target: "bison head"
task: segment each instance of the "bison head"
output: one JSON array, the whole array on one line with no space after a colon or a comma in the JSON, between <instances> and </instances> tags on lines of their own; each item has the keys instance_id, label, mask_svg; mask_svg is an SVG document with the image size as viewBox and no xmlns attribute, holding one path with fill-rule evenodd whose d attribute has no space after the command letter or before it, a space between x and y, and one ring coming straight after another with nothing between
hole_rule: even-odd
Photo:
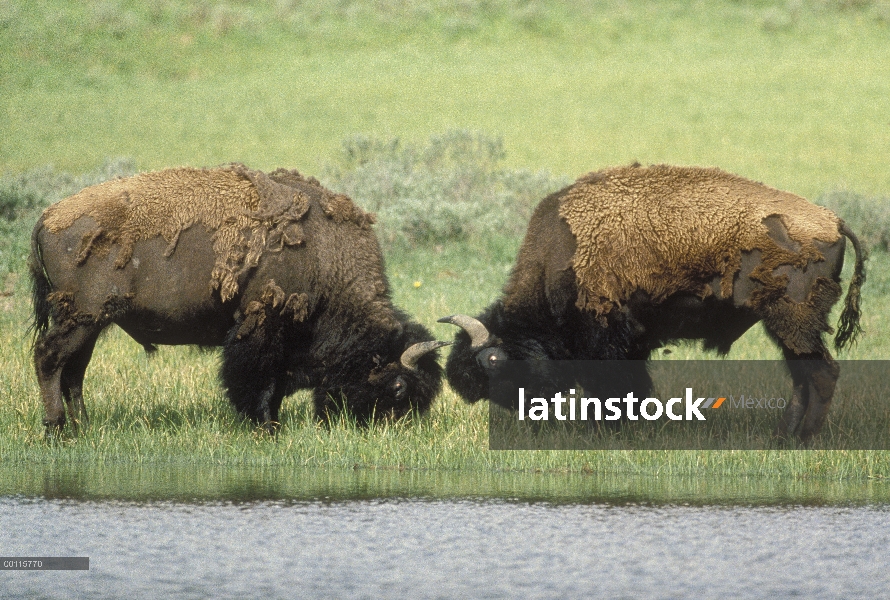
<instances>
[{"instance_id":1,"label":"bison head","mask_svg":"<svg viewBox=\"0 0 890 600\"><path fill-rule=\"evenodd\" d=\"M482 399L490 399L489 386L491 378L499 373L506 361L544 361L558 357L546 349L545 344L527 329L516 328L504 317L502 304L496 303L477 318L459 314L441 318L438 322L454 324L462 329L456 333L453 347L446 364L446 376L450 385L466 402L474 403Z\"/></svg>"},{"instance_id":2,"label":"bison head","mask_svg":"<svg viewBox=\"0 0 890 600\"><path fill-rule=\"evenodd\" d=\"M409 322L393 331L378 343L383 344L365 353L356 353L354 359L344 364L339 373L333 373L326 384L315 389L316 412L320 418L326 419L343 409L361 424L366 424L376 418L399 418L413 412L426 412L441 389L442 370L437 360L437 349L451 343L429 339L431 334L418 323Z\"/></svg>"},{"instance_id":3,"label":"bison head","mask_svg":"<svg viewBox=\"0 0 890 600\"><path fill-rule=\"evenodd\" d=\"M550 327L523 314L516 318L506 314L503 303L497 301L477 318L461 315L453 315L438 320L460 327L446 365L446 374L449 384L466 402L474 403L484 398L508 409L516 409L516 388L524 387L527 397L549 397L555 390L567 391L584 377L588 382L595 382L599 389L626 388L625 372L615 373L608 367L592 368L588 361L612 361L622 357L615 352L615 339L624 339L628 324L615 318L609 328L592 327L585 330L581 338L591 346L584 348L583 360L575 353L577 349L567 331L576 327L572 324ZM634 377L642 377L643 385L652 386L642 362L644 371L630 373Z\"/></svg>"}]
</instances>

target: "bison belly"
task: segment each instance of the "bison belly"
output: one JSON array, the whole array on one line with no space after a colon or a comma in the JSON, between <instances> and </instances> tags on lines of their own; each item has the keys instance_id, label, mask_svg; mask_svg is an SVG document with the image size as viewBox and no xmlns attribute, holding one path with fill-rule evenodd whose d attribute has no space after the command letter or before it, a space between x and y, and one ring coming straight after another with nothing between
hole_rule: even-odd
<instances>
[{"instance_id":1,"label":"bison belly","mask_svg":"<svg viewBox=\"0 0 890 600\"><path fill-rule=\"evenodd\" d=\"M237 303L223 304L210 285L215 256L212 245L212 234L199 224L182 231L174 247L161 236L136 242L130 260L121 268L114 265L122 248L116 245L105 251L92 251L84 261L80 251L85 241L97 228L91 217L81 217L70 227L57 233L41 230L38 239L46 273L56 296L69 303L78 318L94 318L97 322L116 323L141 344L177 344L222 345L227 331L233 324Z\"/></svg>"}]
</instances>

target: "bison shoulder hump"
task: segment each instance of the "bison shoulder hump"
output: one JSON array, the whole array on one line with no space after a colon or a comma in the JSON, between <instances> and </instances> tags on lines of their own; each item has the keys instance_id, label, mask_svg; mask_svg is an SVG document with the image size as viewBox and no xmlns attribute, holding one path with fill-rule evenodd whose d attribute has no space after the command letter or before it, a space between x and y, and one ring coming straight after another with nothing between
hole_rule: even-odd
<instances>
[{"instance_id":1,"label":"bison shoulder hump","mask_svg":"<svg viewBox=\"0 0 890 600\"><path fill-rule=\"evenodd\" d=\"M767 270L821 257L813 241L834 242L839 238L839 220L832 212L795 195L712 168L659 165L647 167L634 166L609 169L586 175L565 191L560 204L560 215L568 224L577 243L573 265L579 281L579 306L601 315L624 302L637 290L644 291L657 300L678 292L688 292L703 296L713 293L707 281L721 276L721 294L731 294L733 276L738 271L742 253L757 249L762 250ZM781 247L770 237L765 221L770 217L778 217L792 240L801 246L797 253Z\"/></svg>"}]
</instances>

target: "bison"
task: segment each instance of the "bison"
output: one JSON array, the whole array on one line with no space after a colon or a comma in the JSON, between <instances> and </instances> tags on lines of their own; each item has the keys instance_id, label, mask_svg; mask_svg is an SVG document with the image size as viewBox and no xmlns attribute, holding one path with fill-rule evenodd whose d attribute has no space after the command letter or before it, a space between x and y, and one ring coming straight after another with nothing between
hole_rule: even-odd
<instances>
[{"instance_id":1,"label":"bison","mask_svg":"<svg viewBox=\"0 0 890 600\"><path fill-rule=\"evenodd\" d=\"M343 409L364 424L375 416L398 416L428 408L441 387L441 370L434 350L447 343L434 341L428 330L393 305L377 240L371 228L375 220L345 197L323 188L317 180L283 168L267 174L235 164L211 169L176 168L114 180L88 188L45 209L32 232L30 263L34 310L34 362L45 411L44 423L49 434L61 429L66 421L65 403L74 428L87 419L82 392L84 375L100 333L114 322L150 352L156 344L222 346L221 379L230 400L238 412L275 432L283 397L299 389L314 388L314 407L320 420Z\"/></svg>"},{"instance_id":2,"label":"bison","mask_svg":"<svg viewBox=\"0 0 890 600\"><path fill-rule=\"evenodd\" d=\"M865 280L864 255L856 236L834 213L794 195L712 168L661 166L643 167L637 164L594 172L544 199L534 212L511 275L501 297L475 318L456 314L439 320L461 327L446 364L446 376L452 388L469 403L487 397L488 376L505 360L636 360L641 371L633 377L649 392L652 384L644 363L655 349L679 339L701 339L705 347L725 354L741 335L759 320L783 353L793 381L793 396L774 433L807 441L822 427L840 370L823 342L823 333L832 331L826 318L843 291L839 285L846 237L853 243L856 261L835 340L837 349L852 343L860 331L860 289Z\"/></svg>"}]
</instances>

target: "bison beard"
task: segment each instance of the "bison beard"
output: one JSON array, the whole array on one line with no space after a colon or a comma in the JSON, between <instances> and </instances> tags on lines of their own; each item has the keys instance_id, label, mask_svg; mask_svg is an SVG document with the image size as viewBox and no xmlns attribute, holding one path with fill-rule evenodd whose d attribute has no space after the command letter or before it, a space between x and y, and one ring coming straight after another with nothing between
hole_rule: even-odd
<instances>
[{"instance_id":1,"label":"bison beard","mask_svg":"<svg viewBox=\"0 0 890 600\"><path fill-rule=\"evenodd\" d=\"M238 165L211 169L172 169L93 186L48 208L33 230L30 262L34 307L34 362L44 404L47 434L56 433L69 418L74 426L86 419L82 390L84 374L101 331L114 322L150 351L157 344L193 344L224 347L221 379L236 410L274 432L283 398L298 389L312 389L319 419L344 411L363 424L374 418L427 410L440 388L441 372L434 351L446 343L433 341L429 331L392 305L379 246L370 226L375 220L347 199L292 171L280 170L267 174Z\"/></svg>"},{"instance_id":2,"label":"bison beard","mask_svg":"<svg viewBox=\"0 0 890 600\"><path fill-rule=\"evenodd\" d=\"M833 395L839 371L821 336L832 330L826 319L842 292L839 284L846 237L855 246L856 262L834 344L840 349L854 340L859 331L860 289L865 280L864 255L855 234L831 212L790 194L714 169L634 165L590 174L542 201L533 215L504 294L476 318L456 314L439 320L461 327L445 367L449 384L469 403L487 397L488 376L503 360L639 360L641 371L632 376L638 396L645 397L652 385L644 364L653 350L679 339L701 339L705 347L725 354L745 331L759 320L782 351L793 380L793 397L774 433L780 437L795 436L806 442L821 429ZM599 382L578 382L585 388Z\"/></svg>"},{"instance_id":3,"label":"bison beard","mask_svg":"<svg viewBox=\"0 0 890 600\"><path fill-rule=\"evenodd\" d=\"M431 336L423 326L409 321L405 314L398 312L406 324L402 329L374 332L366 330L356 331L351 323L345 322L338 330L351 332L334 343L351 348L344 360L327 366L314 365L311 356L294 357L288 348L312 347L313 343L305 330L284 326L270 317L267 333L239 338L237 327L230 331L224 344L221 379L234 405L239 412L259 422L278 422L279 410L284 397L303 388L314 387L313 398L316 414L323 422L344 411L360 424L365 425L375 418L391 417L398 418L412 411L426 412L440 389L441 371L434 352L427 351L420 355L417 364L408 369L398 360L404 349L416 344L424 345L431 350L441 346L442 342L427 342ZM315 340L317 346L324 346L327 340Z\"/></svg>"}]
</instances>

